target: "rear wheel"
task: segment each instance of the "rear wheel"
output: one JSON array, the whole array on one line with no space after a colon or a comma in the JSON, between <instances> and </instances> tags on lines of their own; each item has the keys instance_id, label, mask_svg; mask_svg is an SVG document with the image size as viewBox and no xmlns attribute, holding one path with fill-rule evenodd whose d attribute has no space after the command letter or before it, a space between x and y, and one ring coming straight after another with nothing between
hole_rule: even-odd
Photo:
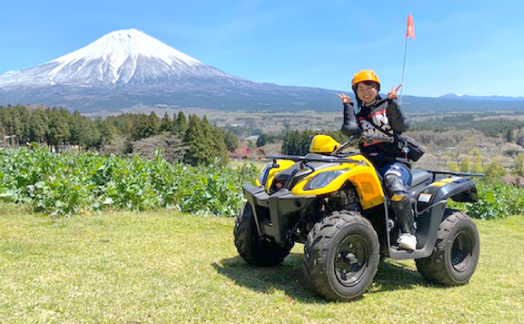
<instances>
[{"instance_id":1,"label":"rear wheel","mask_svg":"<svg viewBox=\"0 0 524 324\"><path fill-rule=\"evenodd\" d=\"M354 211L341 211L334 213L315 225L309 234L305 247L304 258L304 266L306 277L318 293L331 300L348 301L358 298L371 284L378 268L379 260L379 242L376 232L370 222L359 213Z\"/></svg>"},{"instance_id":2,"label":"rear wheel","mask_svg":"<svg viewBox=\"0 0 524 324\"><path fill-rule=\"evenodd\" d=\"M435 283L447 285L459 285L467 283L475 271L479 259L480 245L478 232L474 223L470 217L459 211L450 211L451 214L440 224L436 245L433 253L429 257L421 259L416 259L417 270L428 280Z\"/></svg>"},{"instance_id":3,"label":"rear wheel","mask_svg":"<svg viewBox=\"0 0 524 324\"><path fill-rule=\"evenodd\" d=\"M283 247L271 243L262 239L258 233L252 207L249 203L246 203L236 221L234 230L235 244L240 256L249 264L261 267L268 267L277 265L281 263L285 257L289 254L293 244L291 243Z\"/></svg>"}]
</instances>

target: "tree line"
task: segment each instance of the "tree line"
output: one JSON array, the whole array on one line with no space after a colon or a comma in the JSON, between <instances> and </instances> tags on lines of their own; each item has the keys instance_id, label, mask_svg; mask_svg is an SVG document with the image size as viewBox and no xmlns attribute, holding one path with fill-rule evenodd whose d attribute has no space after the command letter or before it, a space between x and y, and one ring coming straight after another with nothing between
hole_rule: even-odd
<instances>
[{"instance_id":1,"label":"tree line","mask_svg":"<svg viewBox=\"0 0 524 324\"><path fill-rule=\"evenodd\" d=\"M479 119L479 116L475 114L458 114L460 115L438 117L434 117L424 121L419 121L413 124L411 131L430 131L442 133L443 132L447 132L451 130L470 129L478 130L487 136L492 137L503 136L506 141L515 143L524 147L524 125L523 121L516 118L496 118L497 114L493 118L487 119L488 116L482 116L484 119Z\"/></svg>"},{"instance_id":2,"label":"tree line","mask_svg":"<svg viewBox=\"0 0 524 324\"><path fill-rule=\"evenodd\" d=\"M4 107L0 106L0 135L3 140L18 145L29 143L45 144L51 147L57 147L62 144L77 145L86 150L98 150L119 138L125 141L126 147L123 153L133 153L133 143L148 138L163 134L178 138L177 145L184 147L181 153L181 160L192 165L215 162L222 163L227 163L227 149L235 149L238 145L238 140L235 135L223 130L209 122L205 116L200 118L196 115L190 115L186 117L182 110L172 117L166 112L161 119L153 111L149 115L141 114L125 114L114 116L91 118L82 115L78 112L71 113L67 110L62 108L42 108L30 109L26 106L19 105Z\"/></svg>"}]
</instances>

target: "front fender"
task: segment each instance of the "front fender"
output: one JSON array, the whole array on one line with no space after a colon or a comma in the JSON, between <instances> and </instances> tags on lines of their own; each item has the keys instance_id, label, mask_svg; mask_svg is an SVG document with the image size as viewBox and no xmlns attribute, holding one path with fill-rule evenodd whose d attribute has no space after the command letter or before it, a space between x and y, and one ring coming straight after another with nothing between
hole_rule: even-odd
<instances>
[{"instance_id":1,"label":"front fender","mask_svg":"<svg viewBox=\"0 0 524 324\"><path fill-rule=\"evenodd\" d=\"M371 163L367 162L364 157L361 157L361 163L349 165L340 165L316 171L299 181L292 189L293 195L323 195L338 191L348 182L352 183L355 187L359 196L361 206L365 209L368 209L384 203L384 192L380 181L374 168ZM333 170L346 170L346 171L324 187L312 190L305 190L305 185L317 175L323 172L331 171Z\"/></svg>"},{"instance_id":2,"label":"front fender","mask_svg":"<svg viewBox=\"0 0 524 324\"><path fill-rule=\"evenodd\" d=\"M271 162L267 163L265 167L261 169L257 175L255 182L256 186L264 186L268 190L271 185L275 175L279 172L292 166L296 163L290 160L276 160L276 165ZM266 178L265 184L262 184L260 180L264 177L263 173L267 173Z\"/></svg>"}]
</instances>

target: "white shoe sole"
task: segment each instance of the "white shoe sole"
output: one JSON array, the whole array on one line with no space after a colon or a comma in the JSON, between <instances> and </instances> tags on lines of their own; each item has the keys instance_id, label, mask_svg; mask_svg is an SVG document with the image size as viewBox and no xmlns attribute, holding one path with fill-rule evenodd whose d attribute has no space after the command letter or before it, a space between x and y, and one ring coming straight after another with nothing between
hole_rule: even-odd
<instances>
[{"instance_id":1,"label":"white shoe sole","mask_svg":"<svg viewBox=\"0 0 524 324\"><path fill-rule=\"evenodd\" d=\"M416 245L412 245L404 243L399 243L399 249L408 250L414 251L416 249Z\"/></svg>"}]
</instances>

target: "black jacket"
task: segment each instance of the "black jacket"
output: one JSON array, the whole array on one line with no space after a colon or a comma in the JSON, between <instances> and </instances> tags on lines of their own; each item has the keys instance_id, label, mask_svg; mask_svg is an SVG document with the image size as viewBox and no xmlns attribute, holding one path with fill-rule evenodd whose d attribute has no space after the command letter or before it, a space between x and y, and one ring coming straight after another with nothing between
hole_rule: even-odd
<instances>
[{"instance_id":1,"label":"black jacket","mask_svg":"<svg viewBox=\"0 0 524 324\"><path fill-rule=\"evenodd\" d=\"M410 166L409 160L398 141L399 136L409 128L410 124L405 114L401 110L395 100L387 99L383 100L379 97L375 103L369 106L361 105L357 114L355 114L352 104L344 107L344 123L341 129L343 133L349 136L372 136L374 140L364 140L359 145L361 153L373 163L375 167L380 168L387 164L398 161Z\"/></svg>"}]
</instances>

